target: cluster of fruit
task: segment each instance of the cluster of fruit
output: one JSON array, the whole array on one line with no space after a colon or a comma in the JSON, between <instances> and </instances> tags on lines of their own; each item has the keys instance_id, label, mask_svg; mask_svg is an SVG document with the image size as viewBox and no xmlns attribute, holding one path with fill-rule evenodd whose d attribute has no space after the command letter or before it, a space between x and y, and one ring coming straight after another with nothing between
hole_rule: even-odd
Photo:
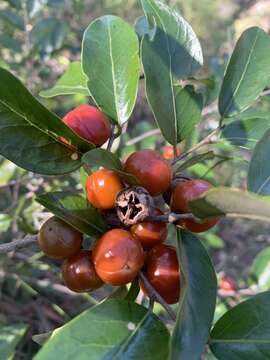
<instances>
[{"instance_id":1,"label":"cluster of fruit","mask_svg":"<svg viewBox=\"0 0 270 360\"><path fill-rule=\"evenodd\" d=\"M91 250L81 250L83 235L58 218L52 216L41 228L39 234L39 244L44 253L53 258L64 259L63 270L63 278L67 287L76 292L95 290L104 283L117 286L129 283L142 271L150 284L168 304L173 304L179 300L180 286L180 269L175 248L164 243L167 237L167 224L166 220L159 221L146 219L129 226L125 224L110 229L96 242ZM190 213L189 202L195 199L212 186L207 181L182 178L174 179L170 162L156 151L147 149L138 151L130 155L123 166L124 172L134 176L148 195L154 199L163 195L167 200L171 212L183 214ZM91 205L104 214L109 211L114 212L119 194L132 187L115 172L102 168L90 174L87 179L86 186L87 198ZM86 105L78 107L66 115L64 122L75 132L83 138L98 146L103 145L112 134L109 119L100 111L94 107ZM177 224L193 232L200 232L205 231L216 224L219 219L212 219L201 222L193 218L177 220ZM151 218L163 215L163 211L154 205L151 210ZM142 282L140 286L147 296L148 290Z\"/></svg>"}]
</instances>

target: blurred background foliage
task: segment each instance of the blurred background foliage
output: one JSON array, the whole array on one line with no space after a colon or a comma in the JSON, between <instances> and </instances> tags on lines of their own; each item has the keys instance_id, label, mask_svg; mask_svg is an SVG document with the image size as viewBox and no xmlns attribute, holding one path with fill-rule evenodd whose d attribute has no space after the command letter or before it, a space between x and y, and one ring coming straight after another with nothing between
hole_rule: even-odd
<instances>
[{"instance_id":1,"label":"blurred background foliage","mask_svg":"<svg viewBox=\"0 0 270 360\"><path fill-rule=\"evenodd\" d=\"M139 0L0 0L0 66L5 67L17 75L34 95L53 86L72 61L80 60L81 42L84 30L93 19L104 14L114 14L122 17L133 24L142 13ZM31 337L49 332L108 294L104 290L95 292L94 299L87 294L76 294L69 291L62 285L58 262L46 259L36 246L0 256L0 359L32 359L46 335ZM183 151L216 127L218 118L216 101L217 91L229 56L237 39L245 28L256 25L270 32L270 0L253 1L249 0L167 0L171 6L176 6L191 24L203 45L205 64L193 84L204 93L205 106L202 121L188 143L181 145ZM236 219L222 221L218 227L202 236L211 253L219 276L228 275L235 279L239 288L244 289L243 294L268 289L270 282L270 245L269 226L250 221ZM26 234L35 234L43 221L50 216L34 199L35 194L46 191L67 190L78 191L82 190L81 180L85 178L83 171L64 177L46 177L26 172L0 157L0 244L21 238ZM216 185L232 186L246 188L246 174L252 149L270 123L270 105L269 96L263 96L252 109L242 114L232 125L228 125L219 143L211 148L221 157L217 160L209 159L189 168L186 174L207 179ZM115 149L123 159L136 149L155 147L161 151L165 144L158 132L145 100L143 86L140 86L136 108L125 133L116 143ZM61 117L73 107L88 101L83 95L38 99ZM221 293L218 305L216 319L228 308L240 301L246 295L229 297ZM172 226L168 241L173 242L175 234ZM166 318L161 309L157 305L156 312ZM153 134L142 139L141 135L149 132Z\"/></svg>"}]
</instances>

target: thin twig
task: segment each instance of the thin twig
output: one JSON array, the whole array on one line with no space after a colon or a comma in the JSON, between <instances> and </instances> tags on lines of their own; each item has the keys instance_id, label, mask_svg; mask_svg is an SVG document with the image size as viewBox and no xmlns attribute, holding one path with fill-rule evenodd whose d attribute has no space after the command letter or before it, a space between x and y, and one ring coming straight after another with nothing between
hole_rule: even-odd
<instances>
[{"instance_id":1,"label":"thin twig","mask_svg":"<svg viewBox=\"0 0 270 360\"><path fill-rule=\"evenodd\" d=\"M139 272L139 277L143 283L149 295L150 299L151 299L160 303L162 306L167 312L173 321L176 321L176 315L172 309L160 295L151 284L143 273L144 272Z\"/></svg>"},{"instance_id":2,"label":"thin twig","mask_svg":"<svg viewBox=\"0 0 270 360\"><path fill-rule=\"evenodd\" d=\"M191 213L179 214L171 212L166 214L160 215L150 215L144 220L147 221L151 221L164 222L173 223L179 220L186 219L194 219L194 215Z\"/></svg>"},{"instance_id":3,"label":"thin twig","mask_svg":"<svg viewBox=\"0 0 270 360\"><path fill-rule=\"evenodd\" d=\"M114 141L116 137L114 133L115 129L115 125L112 125L112 134L109 140L107 147L107 151L110 151L112 147Z\"/></svg>"},{"instance_id":4,"label":"thin twig","mask_svg":"<svg viewBox=\"0 0 270 360\"><path fill-rule=\"evenodd\" d=\"M205 145L214 143L215 141L212 140L212 137L216 135L224 128L221 127L220 129L219 127L214 130L207 136L202 140L186 152L177 157L172 161L172 165L173 165L179 161L182 160L188 156L188 155L197 150L201 147Z\"/></svg>"},{"instance_id":5,"label":"thin twig","mask_svg":"<svg viewBox=\"0 0 270 360\"><path fill-rule=\"evenodd\" d=\"M154 130L150 130L126 142L126 146L131 146L151 136L157 135L161 134L161 133L160 129L152 129Z\"/></svg>"},{"instance_id":6,"label":"thin twig","mask_svg":"<svg viewBox=\"0 0 270 360\"><path fill-rule=\"evenodd\" d=\"M37 236L35 235L29 235L24 238L19 240L15 240L9 243L4 244L0 245L0 254L7 253L12 251L16 251L18 249L32 244L37 243Z\"/></svg>"}]
</instances>

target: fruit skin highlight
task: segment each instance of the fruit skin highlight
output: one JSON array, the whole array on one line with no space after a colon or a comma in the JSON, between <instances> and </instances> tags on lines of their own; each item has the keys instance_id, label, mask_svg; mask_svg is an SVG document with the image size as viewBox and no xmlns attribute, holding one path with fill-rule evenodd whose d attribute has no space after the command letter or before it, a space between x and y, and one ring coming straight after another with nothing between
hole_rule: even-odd
<instances>
[{"instance_id":1,"label":"fruit skin highlight","mask_svg":"<svg viewBox=\"0 0 270 360\"><path fill-rule=\"evenodd\" d=\"M82 234L78 231L57 217L53 216L44 223L40 229L38 236L38 242L41 249L47 256L52 258L59 259L64 259L69 257L77 253L81 247L82 241Z\"/></svg>"},{"instance_id":2,"label":"fruit skin highlight","mask_svg":"<svg viewBox=\"0 0 270 360\"><path fill-rule=\"evenodd\" d=\"M92 256L96 271L99 277L106 283L112 285L121 285L126 284L132 281L143 266L144 264L144 253L140 242L133 237L130 232L122 229L114 229L105 233L96 243L94 247Z\"/></svg>"},{"instance_id":3,"label":"fruit skin highlight","mask_svg":"<svg viewBox=\"0 0 270 360\"><path fill-rule=\"evenodd\" d=\"M68 112L63 119L64 123L69 127L78 135L84 139L92 143L97 146L101 146L109 139L112 134L111 124L109 118L102 112L94 106L86 105L82 105Z\"/></svg>"},{"instance_id":4,"label":"fruit skin highlight","mask_svg":"<svg viewBox=\"0 0 270 360\"><path fill-rule=\"evenodd\" d=\"M103 210L111 209L115 207L115 201L118 193L123 189L123 185L120 178L118 174L110 170L105 169L101 169L88 176L86 183L86 192L88 201L97 209L105 209Z\"/></svg>"},{"instance_id":5,"label":"fruit skin highlight","mask_svg":"<svg viewBox=\"0 0 270 360\"><path fill-rule=\"evenodd\" d=\"M148 149L140 150L130 155L127 160L124 166L124 171L133 175L138 179L140 183L152 196L156 196L161 194L167 190L171 182L172 178L172 171L170 166L168 162L163 158L161 154L156 151Z\"/></svg>"},{"instance_id":6,"label":"fruit skin highlight","mask_svg":"<svg viewBox=\"0 0 270 360\"><path fill-rule=\"evenodd\" d=\"M163 244L159 244L151 249L147 255L145 275L150 283L165 301L169 304L173 304L179 302L180 290L180 279L181 275L176 251L174 247ZM149 295L144 285L140 282L141 290L147 295Z\"/></svg>"},{"instance_id":7,"label":"fruit skin highlight","mask_svg":"<svg viewBox=\"0 0 270 360\"><path fill-rule=\"evenodd\" d=\"M149 249L156 245L165 241L167 237L168 233L167 227L167 223L163 222L153 221L143 221L145 222L138 223L132 226L131 228L131 232L134 237L140 241L144 249ZM154 209L153 214L154 215L163 215L162 211L158 209Z\"/></svg>"},{"instance_id":8,"label":"fruit skin highlight","mask_svg":"<svg viewBox=\"0 0 270 360\"><path fill-rule=\"evenodd\" d=\"M77 292L84 292L94 290L102 286L103 284L102 280L98 276L95 270L94 265L92 261L92 255L91 251L81 250L79 252L70 258L65 260L62 267L62 275L66 286L71 290Z\"/></svg>"},{"instance_id":9,"label":"fruit skin highlight","mask_svg":"<svg viewBox=\"0 0 270 360\"><path fill-rule=\"evenodd\" d=\"M202 180L195 179L191 180L182 181L177 184L172 192L171 201L171 211L179 213L190 213L191 211L189 204L189 202L198 198L202 194L213 187L209 182ZM180 220L176 223L182 226L186 229L194 233L198 233L206 231L214 226L219 222L219 218L211 218L201 222L191 219Z\"/></svg>"}]
</instances>

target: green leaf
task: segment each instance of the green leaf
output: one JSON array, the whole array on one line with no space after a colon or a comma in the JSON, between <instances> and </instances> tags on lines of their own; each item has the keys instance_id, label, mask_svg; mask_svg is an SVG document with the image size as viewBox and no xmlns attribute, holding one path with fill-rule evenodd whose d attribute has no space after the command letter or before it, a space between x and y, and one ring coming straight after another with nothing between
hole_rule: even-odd
<instances>
[{"instance_id":1,"label":"green leaf","mask_svg":"<svg viewBox=\"0 0 270 360\"><path fill-rule=\"evenodd\" d=\"M189 204L193 214L197 217L203 219L225 215L229 217L235 217L246 218L263 221L270 222L270 199L266 197L258 196L248 192L236 189L232 189L223 187L212 189L202 194L201 197L196 200L189 202Z\"/></svg>"},{"instance_id":2,"label":"green leaf","mask_svg":"<svg viewBox=\"0 0 270 360\"><path fill-rule=\"evenodd\" d=\"M0 34L0 43L1 47L3 47L14 51L15 52L21 52L21 45L19 41L12 37L7 34Z\"/></svg>"},{"instance_id":3,"label":"green leaf","mask_svg":"<svg viewBox=\"0 0 270 360\"><path fill-rule=\"evenodd\" d=\"M45 18L38 21L34 26L30 34L30 38L34 45L38 48L42 55L50 54L55 50L59 49L62 45L65 37L67 33L67 27L66 22L53 17L48 17L50 18Z\"/></svg>"},{"instance_id":4,"label":"green leaf","mask_svg":"<svg viewBox=\"0 0 270 360\"><path fill-rule=\"evenodd\" d=\"M167 141L172 144L176 144L189 134L200 117L201 99L201 95L196 94L191 87L187 87L179 91L179 86L175 86L179 80L188 78L194 74L201 66L203 62L202 51L198 40L194 32L188 23L174 10L173 10L160 1L154 0L142 0L141 2L151 30L150 34L146 34L143 38L141 46L141 54L145 77L147 98L158 125ZM189 110L192 114L192 120L187 116Z\"/></svg>"},{"instance_id":5,"label":"green leaf","mask_svg":"<svg viewBox=\"0 0 270 360\"><path fill-rule=\"evenodd\" d=\"M91 23L86 30L84 34L82 46L82 67L89 80L88 87L91 95L99 108L106 113L116 122L123 124L130 116L133 110L135 104L137 93L140 69L139 52L139 43L135 32L131 26L118 17L114 16L103 16Z\"/></svg>"},{"instance_id":6,"label":"green leaf","mask_svg":"<svg viewBox=\"0 0 270 360\"><path fill-rule=\"evenodd\" d=\"M82 159L83 163L90 167L97 166L101 166L109 170L115 171L121 177L129 183L134 185L138 184L138 180L132 175L128 174L123 171L122 170L122 166L121 162L117 156L109 151L100 148L98 149L94 149L90 151L83 155Z\"/></svg>"},{"instance_id":7,"label":"green leaf","mask_svg":"<svg viewBox=\"0 0 270 360\"><path fill-rule=\"evenodd\" d=\"M24 30L24 22L22 17L15 11L6 9L7 10L1 10L0 13L0 18L4 21L10 26L16 28L20 30Z\"/></svg>"},{"instance_id":8,"label":"green leaf","mask_svg":"<svg viewBox=\"0 0 270 360\"><path fill-rule=\"evenodd\" d=\"M213 233L206 232L203 236L208 246L215 249L220 249L224 248L225 245L223 239L219 236Z\"/></svg>"},{"instance_id":9,"label":"green leaf","mask_svg":"<svg viewBox=\"0 0 270 360\"><path fill-rule=\"evenodd\" d=\"M0 348L1 360L10 360L12 359L17 345L25 334L28 328L28 325L24 324L13 324L15 325L0 326Z\"/></svg>"},{"instance_id":10,"label":"green leaf","mask_svg":"<svg viewBox=\"0 0 270 360\"><path fill-rule=\"evenodd\" d=\"M254 102L261 92L269 82L270 66L270 36L258 27L252 27L243 32L236 45L226 70L219 97L219 111L222 117L230 117L240 113L249 107Z\"/></svg>"},{"instance_id":11,"label":"green leaf","mask_svg":"<svg viewBox=\"0 0 270 360\"><path fill-rule=\"evenodd\" d=\"M213 265L205 248L195 236L188 232L178 230L178 241L179 261L181 265L182 274L184 286L182 282L182 294L176 322L171 341L170 356L170 360L179 359L198 360L205 350L213 320L215 310L217 291L217 281L215 271Z\"/></svg>"},{"instance_id":12,"label":"green leaf","mask_svg":"<svg viewBox=\"0 0 270 360\"><path fill-rule=\"evenodd\" d=\"M255 148L250 162L248 174L248 189L253 192L257 193L261 195L270 195L270 165L269 161L270 145L270 129L266 131L266 132L262 138L257 144Z\"/></svg>"},{"instance_id":13,"label":"green leaf","mask_svg":"<svg viewBox=\"0 0 270 360\"><path fill-rule=\"evenodd\" d=\"M144 35L149 34L151 37L151 30L149 27L149 25L146 17L144 16L140 16L136 21L134 27L135 25L135 30L140 40L142 39ZM152 35L154 35L154 32L152 32Z\"/></svg>"},{"instance_id":14,"label":"green leaf","mask_svg":"<svg viewBox=\"0 0 270 360\"><path fill-rule=\"evenodd\" d=\"M58 175L68 173L75 170L80 167L81 163L80 159L74 160L72 158L74 151L70 149L59 140L59 135L71 140L72 144L78 146L79 151L85 152L95 146L85 141L79 137L72 131L54 114L47 109L32 96L19 80L6 70L0 68L0 76L1 80L0 91L0 154L24 169L42 174L51 175Z\"/></svg>"},{"instance_id":15,"label":"green leaf","mask_svg":"<svg viewBox=\"0 0 270 360\"><path fill-rule=\"evenodd\" d=\"M199 154L197 154L182 162L180 166L175 166L176 170L174 171L182 171L196 164L206 160L211 160L215 158L215 153L212 151L207 151L207 152Z\"/></svg>"},{"instance_id":16,"label":"green leaf","mask_svg":"<svg viewBox=\"0 0 270 360\"><path fill-rule=\"evenodd\" d=\"M222 134L230 143L237 146L241 146L249 149L253 149L256 145L259 139L263 136L265 132L270 126L270 122L269 113L268 116L264 118L263 117L255 118L242 119L236 120L226 126L223 131Z\"/></svg>"},{"instance_id":17,"label":"green leaf","mask_svg":"<svg viewBox=\"0 0 270 360\"><path fill-rule=\"evenodd\" d=\"M79 195L75 195L71 193L67 192L50 192L52 193L41 194L36 197L36 201L43 205L47 209L55 215L75 228L79 231L93 237L99 237L106 231L106 226L102 217L99 212L88 203L86 199Z\"/></svg>"},{"instance_id":18,"label":"green leaf","mask_svg":"<svg viewBox=\"0 0 270 360\"><path fill-rule=\"evenodd\" d=\"M81 94L89 97L89 92L87 86L87 78L83 73L81 68L81 64L79 61L71 62L65 73L59 78L54 86L50 89L41 91L39 95L45 98L49 98L54 97L59 95L76 94Z\"/></svg>"},{"instance_id":19,"label":"green leaf","mask_svg":"<svg viewBox=\"0 0 270 360\"><path fill-rule=\"evenodd\" d=\"M270 245L259 252L255 258L253 262L251 267L250 272L252 279L255 279L257 284L261 290L268 290L270 286Z\"/></svg>"},{"instance_id":20,"label":"green leaf","mask_svg":"<svg viewBox=\"0 0 270 360\"><path fill-rule=\"evenodd\" d=\"M0 212L0 234L1 232L5 232L9 229L12 219L12 217L10 215L6 214L1 214Z\"/></svg>"},{"instance_id":21,"label":"green leaf","mask_svg":"<svg viewBox=\"0 0 270 360\"><path fill-rule=\"evenodd\" d=\"M270 358L270 315L269 311L270 293L266 292L257 295L233 308L223 315L220 320L216 323L214 328L211 333L210 345L212 351L219 360L249 360L253 359L260 360L266 360Z\"/></svg>"},{"instance_id":22,"label":"green leaf","mask_svg":"<svg viewBox=\"0 0 270 360\"><path fill-rule=\"evenodd\" d=\"M60 355L62 360L67 360L73 358L77 360L141 360L152 360L155 353L155 360L162 360L167 359L169 334L164 324L153 314L149 312L142 306L125 300L113 299L102 303L84 312L55 332L34 359L37 360L54 360Z\"/></svg>"}]
</instances>

